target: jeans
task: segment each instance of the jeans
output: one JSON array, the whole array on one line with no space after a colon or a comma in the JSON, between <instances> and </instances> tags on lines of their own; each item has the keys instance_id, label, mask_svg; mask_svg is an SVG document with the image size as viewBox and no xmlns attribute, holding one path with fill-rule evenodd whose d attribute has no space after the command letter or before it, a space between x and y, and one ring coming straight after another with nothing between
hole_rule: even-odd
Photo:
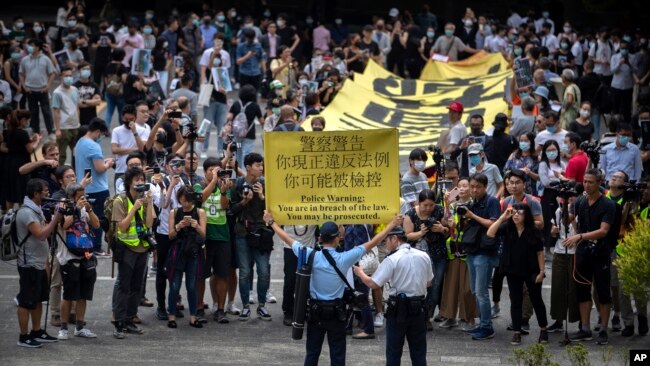
<instances>
[{"instance_id":1,"label":"jeans","mask_svg":"<svg viewBox=\"0 0 650 366\"><path fill-rule=\"evenodd\" d=\"M245 237L236 236L236 242L239 270L239 287L242 303L246 308L249 303L250 289L251 289L249 281L251 277L251 261L254 261L258 275L257 288L258 302L260 306L263 306L266 298L266 294L269 288L270 282L270 252L262 252L256 249L250 248Z\"/></svg>"},{"instance_id":2,"label":"jeans","mask_svg":"<svg viewBox=\"0 0 650 366\"><path fill-rule=\"evenodd\" d=\"M490 280L493 267L497 264L497 255L490 255L480 254L478 255L467 255L467 262L470 278L470 287L477 300L477 303L480 315L480 326L484 328L492 328L491 311L491 307L488 288L488 283Z\"/></svg>"},{"instance_id":3,"label":"jeans","mask_svg":"<svg viewBox=\"0 0 650 366\"><path fill-rule=\"evenodd\" d=\"M297 265L298 259L292 249L284 247L284 277L282 310L286 314L293 314L294 302L294 297L296 277Z\"/></svg>"},{"instance_id":4,"label":"jeans","mask_svg":"<svg viewBox=\"0 0 650 366\"><path fill-rule=\"evenodd\" d=\"M183 266L174 268L174 276L170 283L170 288L168 298L168 313L172 315L176 314L176 304L182 283L183 275L185 273L185 283L187 294L187 298L190 315L196 316L197 312L197 291L196 286L197 276L198 258L193 258L189 259L185 259L185 262Z\"/></svg>"},{"instance_id":5,"label":"jeans","mask_svg":"<svg viewBox=\"0 0 650 366\"><path fill-rule=\"evenodd\" d=\"M28 106L30 114L30 125L34 133L40 133L40 122L39 105L40 107L40 111L43 115L45 124L48 134L53 134L53 120L50 103L49 92L30 91L27 95Z\"/></svg>"},{"instance_id":6,"label":"jeans","mask_svg":"<svg viewBox=\"0 0 650 366\"><path fill-rule=\"evenodd\" d=\"M320 322L308 322L307 327L306 353L304 365L307 366L317 365L325 336L327 336L330 354L331 366L344 366L346 353L346 338L345 321L333 320Z\"/></svg>"},{"instance_id":7,"label":"jeans","mask_svg":"<svg viewBox=\"0 0 650 366\"><path fill-rule=\"evenodd\" d=\"M238 162L240 168L244 170L245 170L244 160L245 159L243 158L252 152L255 144L255 140L253 139L249 139L245 138L240 142L240 146L238 146L238 149L236 154L237 164Z\"/></svg>"},{"instance_id":8,"label":"jeans","mask_svg":"<svg viewBox=\"0 0 650 366\"><path fill-rule=\"evenodd\" d=\"M435 309L435 307L440 305L441 301L442 289L444 278L448 263L446 257L441 259L431 259L433 273L434 275L431 286L427 288L426 304L432 313ZM431 316L434 314L429 314L427 315Z\"/></svg>"},{"instance_id":9,"label":"jeans","mask_svg":"<svg viewBox=\"0 0 650 366\"><path fill-rule=\"evenodd\" d=\"M169 236L156 233L155 237L158 244L156 247L157 257L156 280L156 297L159 310L160 309L166 309L165 304L165 296L167 281L166 263L170 246L170 241Z\"/></svg>"},{"instance_id":10,"label":"jeans","mask_svg":"<svg viewBox=\"0 0 650 366\"><path fill-rule=\"evenodd\" d=\"M108 199L110 195L109 190L99 192L91 193L86 194L88 198L95 199L95 203L92 206L93 210L98 217L100 219L104 217L104 202ZM102 236L103 230L100 228L91 228L93 236L92 235L93 247L93 251L98 252L102 252Z\"/></svg>"},{"instance_id":11,"label":"jeans","mask_svg":"<svg viewBox=\"0 0 650 366\"><path fill-rule=\"evenodd\" d=\"M590 121L591 123L594 127L594 132L593 137L595 141L599 141L601 137L601 131L600 133L601 125L601 117L600 113L598 109L592 107L592 109L590 117ZM545 226L546 228L546 223Z\"/></svg>"},{"instance_id":12,"label":"jeans","mask_svg":"<svg viewBox=\"0 0 650 366\"><path fill-rule=\"evenodd\" d=\"M105 99L107 104L106 107L106 116L105 121L110 131L110 126L112 118L113 113L117 107L118 121L118 125L121 125L123 123L122 118L122 110L126 103L123 97L117 97L113 96L108 93L105 93Z\"/></svg>"},{"instance_id":13,"label":"jeans","mask_svg":"<svg viewBox=\"0 0 650 366\"><path fill-rule=\"evenodd\" d=\"M372 310L369 303L360 309L360 319L363 327L363 331L367 334L375 334L374 324L374 320L372 314ZM363 294L367 299L370 292L369 288L355 276L354 279L354 286L355 290ZM350 318L347 325L347 330L352 330L353 318Z\"/></svg>"},{"instance_id":14,"label":"jeans","mask_svg":"<svg viewBox=\"0 0 650 366\"><path fill-rule=\"evenodd\" d=\"M401 364L401 360L405 338L408 342L410 355L412 365L422 366L426 365L426 348L427 350L426 337L427 331L424 312L419 316L409 316L404 323L399 323L395 317L386 317L386 366L397 366Z\"/></svg>"},{"instance_id":15,"label":"jeans","mask_svg":"<svg viewBox=\"0 0 650 366\"><path fill-rule=\"evenodd\" d=\"M206 134L204 143L203 145L204 151L208 150L210 139L210 131L214 125L216 126L217 132L217 156L220 156L223 149L223 141L221 137L221 133L225 124L228 110L227 104L212 101L209 106L204 108L204 117L212 122L210 128Z\"/></svg>"},{"instance_id":16,"label":"jeans","mask_svg":"<svg viewBox=\"0 0 650 366\"><path fill-rule=\"evenodd\" d=\"M141 287L147 260L148 253L136 253L127 248L125 251L122 261L118 264L118 273L116 287L113 300L115 320L119 322L130 322L132 317L136 315L138 306L140 301Z\"/></svg>"}]
</instances>

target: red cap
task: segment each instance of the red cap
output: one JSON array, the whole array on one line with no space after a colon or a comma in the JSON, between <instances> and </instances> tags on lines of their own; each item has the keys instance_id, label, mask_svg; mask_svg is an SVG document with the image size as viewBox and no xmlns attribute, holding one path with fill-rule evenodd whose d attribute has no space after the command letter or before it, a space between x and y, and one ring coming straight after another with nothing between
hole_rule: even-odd
<instances>
[{"instance_id":1,"label":"red cap","mask_svg":"<svg viewBox=\"0 0 650 366\"><path fill-rule=\"evenodd\" d=\"M461 102L457 101L453 101L448 108L450 110L461 113L463 112L463 106Z\"/></svg>"}]
</instances>

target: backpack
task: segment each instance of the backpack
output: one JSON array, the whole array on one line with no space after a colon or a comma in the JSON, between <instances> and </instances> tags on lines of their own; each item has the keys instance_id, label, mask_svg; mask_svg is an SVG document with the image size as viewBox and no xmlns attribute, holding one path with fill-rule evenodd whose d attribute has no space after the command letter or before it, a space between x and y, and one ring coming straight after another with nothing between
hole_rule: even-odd
<instances>
[{"instance_id":1,"label":"backpack","mask_svg":"<svg viewBox=\"0 0 650 366\"><path fill-rule=\"evenodd\" d=\"M0 232L1 233L0 240L0 258L4 261L12 260L17 258L17 251L27 240L31 236L31 232L29 230L27 234L20 242L18 238L16 219L20 208L17 210L8 210L2 218Z\"/></svg>"},{"instance_id":2,"label":"backpack","mask_svg":"<svg viewBox=\"0 0 650 366\"><path fill-rule=\"evenodd\" d=\"M125 193L121 193L107 199L104 204L104 217L100 219L100 225L102 229L105 233L105 240L109 247L109 248L113 248L115 242L117 230L117 223L112 220L112 213L114 202L117 197L121 197L124 209L124 213L128 211L128 199Z\"/></svg>"},{"instance_id":3,"label":"backpack","mask_svg":"<svg viewBox=\"0 0 650 366\"><path fill-rule=\"evenodd\" d=\"M249 102L244 105L243 106L241 100L239 100L240 108L240 112L234 117L232 126L232 130L234 137L241 140L245 138L254 125L252 122L249 126L246 114L245 113L247 107L252 102Z\"/></svg>"},{"instance_id":4,"label":"backpack","mask_svg":"<svg viewBox=\"0 0 650 366\"><path fill-rule=\"evenodd\" d=\"M71 254L78 256L83 256L87 252L93 252L93 242L91 236L88 235L87 224L83 221L79 219L75 219L70 227L66 229L65 242L66 247Z\"/></svg>"},{"instance_id":5,"label":"backpack","mask_svg":"<svg viewBox=\"0 0 650 366\"><path fill-rule=\"evenodd\" d=\"M107 93L111 95L111 96L120 97L123 95L124 91L124 85L121 76L118 74L114 74L109 77L107 82L106 89Z\"/></svg>"},{"instance_id":6,"label":"backpack","mask_svg":"<svg viewBox=\"0 0 650 366\"><path fill-rule=\"evenodd\" d=\"M284 122L278 126L277 127L280 131L289 132L289 130ZM296 132L300 131L301 128L299 124L294 123L294 125L292 129L291 128L291 132Z\"/></svg>"}]
</instances>

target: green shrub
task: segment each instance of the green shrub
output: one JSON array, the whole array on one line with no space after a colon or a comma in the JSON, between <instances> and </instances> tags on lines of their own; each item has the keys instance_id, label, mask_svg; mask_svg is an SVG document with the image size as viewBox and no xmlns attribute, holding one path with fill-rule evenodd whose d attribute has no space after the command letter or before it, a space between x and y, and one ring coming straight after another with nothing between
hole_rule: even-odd
<instances>
[{"instance_id":1,"label":"green shrub","mask_svg":"<svg viewBox=\"0 0 650 366\"><path fill-rule=\"evenodd\" d=\"M648 301L650 293L650 225L646 220L637 219L633 230L627 233L619 243L617 249L619 256L613 263L618 267L619 278L625 292L633 296L640 301Z\"/></svg>"}]
</instances>

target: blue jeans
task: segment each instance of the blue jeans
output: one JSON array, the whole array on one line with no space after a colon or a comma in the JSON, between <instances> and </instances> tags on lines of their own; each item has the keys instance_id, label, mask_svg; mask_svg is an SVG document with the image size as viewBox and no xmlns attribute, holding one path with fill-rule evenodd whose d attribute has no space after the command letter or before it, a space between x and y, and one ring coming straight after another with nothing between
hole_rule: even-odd
<instances>
[{"instance_id":1,"label":"blue jeans","mask_svg":"<svg viewBox=\"0 0 650 366\"><path fill-rule=\"evenodd\" d=\"M493 267L497 264L497 255L468 255L466 263L467 263L469 271L471 292L475 295L480 313L480 326L484 328L492 328L491 309L488 287Z\"/></svg>"},{"instance_id":2,"label":"blue jeans","mask_svg":"<svg viewBox=\"0 0 650 366\"><path fill-rule=\"evenodd\" d=\"M107 104L106 107L106 114L105 121L110 131L110 126L113 113L117 108L118 120L118 125L123 124L122 117L122 110L126 103L123 97L117 97L113 96L108 93L105 93L105 99Z\"/></svg>"},{"instance_id":3,"label":"blue jeans","mask_svg":"<svg viewBox=\"0 0 650 366\"><path fill-rule=\"evenodd\" d=\"M591 123L594 127L594 132L593 136L594 140L599 141L601 137L600 131L601 123L601 117L600 112L596 109L592 107L592 109L590 117L590 121Z\"/></svg>"},{"instance_id":4,"label":"blue jeans","mask_svg":"<svg viewBox=\"0 0 650 366\"><path fill-rule=\"evenodd\" d=\"M105 201L109 198L110 194L109 190L99 192L91 193L86 194L88 198L95 199L95 201L92 205L93 210L98 217L100 219L104 217L104 205ZM92 238L93 244L93 251L98 252L102 252L102 236L103 230L100 228L95 229L91 228L93 234Z\"/></svg>"},{"instance_id":5,"label":"blue jeans","mask_svg":"<svg viewBox=\"0 0 650 366\"><path fill-rule=\"evenodd\" d=\"M258 301L260 306L264 306L265 297L270 285L270 252L262 252L256 249L250 248L245 237L237 236L236 243L239 271L239 287L241 299L244 307L248 307L251 287L250 282L251 274L251 262L254 260L258 275L257 288Z\"/></svg>"},{"instance_id":6,"label":"blue jeans","mask_svg":"<svg viewBox=\"0 0 650 366\"><path fill-rule=\"evenodd\" d=\"M244 157L252 152L254 147L255 141L254 139L246 139L246 138L241 141L236 154L237 163L238 163L240 168L244 170L245 170L244 161Z\"/></svg>"},{"instance_id":7,"label":"blue jeans","mask_svg":"<svg viewBox=\"0 0 650 366\"><path fill-rule=\"evenodd\" d=\"M400 365L405 338L408 342L410 355L412 365L422 366L426 366L426 351L427 347L426 340L426 336L427 332L424 312L419 316L410 316L402 323L398 322L396 317L386 317L386 365L391 366Z\"/></svg>"},{"instance_id":8,"label":"blue jeans","mask_svg":"<svg viewBox=\"0 0 650 366\"><path fill-rule=\"evenodd\" d=\"M441 300L441 296L444 279L444 275L446 271L448 262L446 258L440 259L431 259L432 268L434 276L432 281L432 285L427 288L426 302L432 312L434 311L436 306L440 307ZM427 315L431 316L434 314L429 314Z\"/></svg>"},{"instance_id":9,"label":"blue jeans","mask_svg":"<svg viewBox=\"0 0 650 366\"><path fill-rule=\"evenodd\" d=\"M227 104L216 102L211 102L209 106L204 108L204 117L212 122L211 126L206 135L203 147L204 147L204 152L208 150L210 139L210 131L214 125L216 126L217 132L217 156L220 156L223 148L223 141L221 138L221 133L224 125L225 125L228 108Z\"/></svg>"},{"instance_id":10,"label":"blue jeans","mask_svg":"<svg viewBox=\"0 0 650 366\"><path fill-rule=\"evenodd\" d=\"M196 284L197 276L198 258L193 258L191 259L186 259L184 266L173 268L174 276L170 284L170 288L168 296L168 313L172 315L176 314L176 305L182 282L183 274L185 274L185 283L187 294L187 298L190 315L196 316L197 312L197 293Z\"/></svg>"},{"instance_id":11,"label":"blue jeans","mask_svg":"<svg viewBox=\"0 0 650 366\"><path fill-rule=\"evenodd\" d=\"M363 326L363 331L367 334L375 334L374 320L372 314L372 310L370 304L366 304L363 308L360 309L360 314L361 322ZM354 279L354 289L362 293L367 297L369 296L370 290L359 278L355 276ZM354 317L350 317L347 326L347 330L352 330Z\"/></svg>"}]
</instances>

